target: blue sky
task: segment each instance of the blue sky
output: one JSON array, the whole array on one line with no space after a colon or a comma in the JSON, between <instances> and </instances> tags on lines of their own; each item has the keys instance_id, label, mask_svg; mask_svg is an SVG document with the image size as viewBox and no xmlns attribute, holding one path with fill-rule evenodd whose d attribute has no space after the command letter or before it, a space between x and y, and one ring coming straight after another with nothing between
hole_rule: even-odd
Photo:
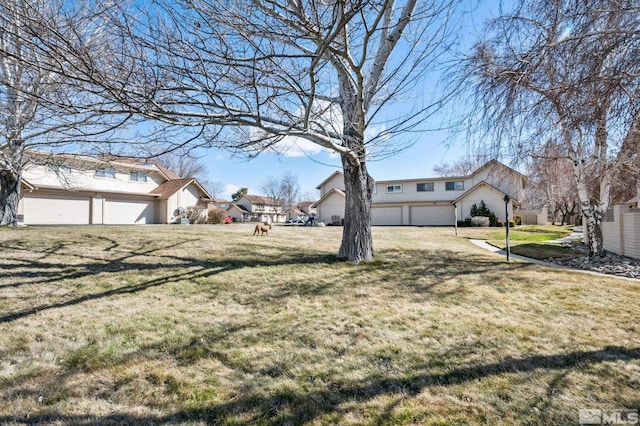
<instances>
[{"instance_id":1,"label":"blue sky","mask_svg":"<svg viewBox=\"0 0 640 426\"><path fill-rule=\"evenodd\" d=\"M297 175L302 193L307 192L316 194L315 187L336 170L341 170L341 163L339 157L311 147L307 147L307 155L301 154L299 150L293 150L288 156L265 153L249 161L233 157L227 152L214 149L209 149L202 160L209 170L208 180L217 183L226 189L216 195L220 198L229 199L231 194L241 187L247 187L252 195L262 195L261 187L268 177L281 175L286 172ZM384 160L368 162L369 173L376 180L428 177L434 176L433 167L439 164L455 162L466 155L469 148L462 137L453 140L444 132L430 132L419 135L414 145L410 148ZM468 7L474 7L474 12L465 17L463 33L470 35L468 42L472 40L486 18L497 14L499 2L495 0L481 1L469 0L463 3ZM452 112L443 110L444 115Z\"/></svg>"}]
</instances>

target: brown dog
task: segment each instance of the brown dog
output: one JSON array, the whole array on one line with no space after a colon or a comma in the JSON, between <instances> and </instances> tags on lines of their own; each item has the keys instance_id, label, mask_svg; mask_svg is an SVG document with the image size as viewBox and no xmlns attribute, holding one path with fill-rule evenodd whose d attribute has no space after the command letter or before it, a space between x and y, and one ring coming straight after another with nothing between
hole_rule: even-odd
<instances>
[{"instance_id":1,"label":"brown dog","mask_svg":"<svg viewBox=\"0 0 640 426\"><path fill-rule=\"evenodd\" d=\"M264 235L268 236L268 231L272 228L271 224L265 223L264 226L258 225L257 224L254 230L254 236L259 235Z\"/></svg>"}]
</instances>

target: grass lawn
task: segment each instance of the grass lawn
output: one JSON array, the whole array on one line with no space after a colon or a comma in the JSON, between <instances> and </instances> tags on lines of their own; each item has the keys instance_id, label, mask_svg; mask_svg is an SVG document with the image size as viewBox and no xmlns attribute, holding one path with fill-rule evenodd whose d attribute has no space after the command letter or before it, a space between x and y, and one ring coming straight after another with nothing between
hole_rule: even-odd
<instances>
[{"instance_id":1,"label":"grass lawn","mask_svg":"<svg viewBox=\"0 0 640 426\"><path fill-rule=\"evenodd\" d=\"M449 425L577 424L579 408L640 409L640 283L553 269L505 259L471 245L463 233L456 239L451 228L374 227L376 260L361 265L334 261L343 229L275 227L268 237L252 237L253 227L233 224L212 226L68 227L0 229L0 424L136 424L235 425L246 424Z\"/></svg>"},{"instance_id":2,"label":"grass lawn","mask_svg":"<svg viewBox=\"0 0 640 426\"><path fill-rule=\"evenodd\" d=\"M572 231L570 226L557 226L553 225L541 226L527 226L512 227L509 232L511 252L517 254L528 257L542 260L552 257L571 257L584 254L563 246L558 243L550 242L570 235ZM472 228L474 229L463 228L462 234L476 238L486 239L491 244L502 249L506 249L506 236L505 227L500 228Z\"/></svg>"}]
</instances>

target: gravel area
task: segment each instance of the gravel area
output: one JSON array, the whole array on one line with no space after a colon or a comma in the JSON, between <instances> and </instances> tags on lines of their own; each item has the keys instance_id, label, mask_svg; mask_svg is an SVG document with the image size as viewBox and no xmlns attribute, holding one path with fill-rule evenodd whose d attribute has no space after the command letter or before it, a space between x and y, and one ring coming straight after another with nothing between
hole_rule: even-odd
<instances>
[{"instance_id":1,"label":"gravel area","mask_svg":"<svg viewBox=\"0 0 640 426\"><path fill-rule=\"evenodd\" d=\"M551 258L545 259L545 261L571 268L584 270L588 270L611 275L622 276L630 278L640 279L640 260L627 257L608 252L606 256L602 258L598 257L591 259L586 255L587 250L586 245L580 242L571 242L566 244L575 250L582 251L585 255L571 258Z\"/></svg>"}]
</instances>

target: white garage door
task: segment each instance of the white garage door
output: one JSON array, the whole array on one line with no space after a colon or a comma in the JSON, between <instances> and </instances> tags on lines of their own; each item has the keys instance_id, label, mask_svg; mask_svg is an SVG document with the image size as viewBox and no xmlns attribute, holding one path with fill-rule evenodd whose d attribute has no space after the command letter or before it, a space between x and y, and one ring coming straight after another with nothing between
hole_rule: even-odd
<instances>
[{"instance_id":1,"label":"white garage door","mask_svg":"<svg viewBox=\"0 0 640 426\"><path fill-rule=\"evenodd\" d=\"M454 210L453 206L413 206L410 211L411 219L411 225L417 226L454 225Z\"/></svg>"},{"instance_id":2,"label":"white garage door","mask_svg":"<svg viewBox=\"0 0 640 426\"><path fill-rule=\"evenodd\" d=\"M150 224L154 223L154 200L138 200L116 199L112 199L106 198L104 206L104 224Z\"/></svg>"},{"instance_id":3,"label":"white garage door","mask_svg":"<svg viewBox=\"0 0 640 426\"><path fill-rule=\"evenodd\" d=\"M402 225L402 207L375 207L371 209L372 225Z\"/></svg>"},{"instance_id":4,"label":"white garage door","mask_svg":"<svg viewBox=\"0 0 640 426\"><path fill-rule=\"evenodd\" d=\"M25 194L23 199L24 213L24 223L35 225L52 225L89 224L90 216L90 197L70 196L59 197L52 195L47 195Z\"/></svg>"}]
</instances>

